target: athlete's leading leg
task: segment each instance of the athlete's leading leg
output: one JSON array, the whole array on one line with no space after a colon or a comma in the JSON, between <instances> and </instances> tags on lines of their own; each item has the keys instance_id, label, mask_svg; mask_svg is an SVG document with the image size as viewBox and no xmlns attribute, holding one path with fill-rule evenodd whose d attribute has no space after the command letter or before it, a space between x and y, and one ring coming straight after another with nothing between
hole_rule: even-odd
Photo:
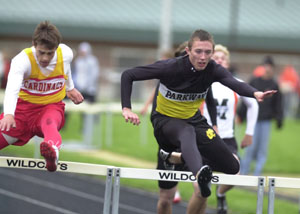
<instances>
[{"instance_id":1,"label":"athlete's leading leg","mask_svg":"<svg viewBox=\"0 0 300 214\"><path fill-rule=\"evenodd\" d=\"M212 168L215 171L222 172L228 174L236 174L239 172L240 168L240 164L238 158L233 154L232 153L225 144L223 140L217 135L216 135L212 141L210 143L202 145L199 145L199 149L201 153L205 159L205 163L207 162Z\"/></svg>"},{"instance_id":2,"label":"athlete's leading leg","mask_svg":"<svg viewBox=\"0 0 300 214\"><path fill-rule=\"evenodd\" d=\"M61 112L60 112L55 109L47 109L43 114L41 118L40 123L41 129L44 136L44 140L41 144L40 147L41 155L45 158L46 162L46 168L50 171L56 171L57 167L57 163L62 140L59 131L58 131L61 126L61 125L63 118Z\"/></svg>"}]
</instances>

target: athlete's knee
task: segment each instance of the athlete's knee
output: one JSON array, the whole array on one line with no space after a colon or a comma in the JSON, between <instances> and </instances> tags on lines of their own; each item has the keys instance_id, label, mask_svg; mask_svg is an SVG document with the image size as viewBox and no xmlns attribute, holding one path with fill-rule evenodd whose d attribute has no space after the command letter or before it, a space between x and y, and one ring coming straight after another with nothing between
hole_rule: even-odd
<instances>
[{"instance_id":1,"label":"athlete's knee","mask_svg":"<svg viewBox=\"0 0 300 214\"><path fill-rule=\"evenodd\" d=\"M61 124L60 121L59 121L56 119L49 117L44 118L41 122L41 125L42 129L59 130L61 128Z\"/></svg>"},{"instance_id":2,"label":"athlete's knee","mask_svg":"<svg viewBox=\"0 0 300 214\"><path fill-rule=\"evenodd\" d=\"M48 126L52 126L55 125L56 126L57 125L57 121L50 117L47 117L42 121L44 125Z\"/></svg>"},{"instance_id":3,"label":"athlete's knee","mask_svg":"<svg viewBox=\"0 0 300 214\"><path fill-rule=\"evenodd\" d=\"M159 201L163 207L168 206L172 204L174 196L175 196L176 188L176 186L173 187L169 189L166 189L160 188Z\"/></svg>"},{"instance_id":4,"label":"athlete's knee","mask_svg":"<svg viewBox=\"0 0 300 214\"><path fill-rule=\"evenodd\" d=\"M158 205L159 203L160 208L165 210L171 207L173 202L174 201L170 198L159 198Z\"/></svg>"},{"instance_id":5,"label":"athlete's knee","mask_svg":"<svg viewBox=\"0 0 300 214\"><path fill-rule=\"evenodd\" d=\"M41 121L42 125L46 125L49 126L53 125L58 126L61 122L62 121L62 117L60 113L55 110L49 110L43 114L41 118Z\"/></svg>"},{"instance_id":6,"label":"athlete's knee","mask_svg":"<svg viewBox=\"0 0 300 214\"><path fill-rule=\"evenodd\" d=\"M240 170L240 162L237 160L236 160L232 162L231 166L226 173L229 174L238 174Z\"/></svg>"},{"instance_id":7,"label":"athlete's knee","mask_svg":"<svg viewBox=\"0 0 300 214\"><path fill-rule=\"evenodd\" d=\"M160 194L160 196L158 202L158 210L168 210L172 207L173 199L174 195L173 197L172 194L168 193L170 194Z\"/></svg>"}]
</instances>

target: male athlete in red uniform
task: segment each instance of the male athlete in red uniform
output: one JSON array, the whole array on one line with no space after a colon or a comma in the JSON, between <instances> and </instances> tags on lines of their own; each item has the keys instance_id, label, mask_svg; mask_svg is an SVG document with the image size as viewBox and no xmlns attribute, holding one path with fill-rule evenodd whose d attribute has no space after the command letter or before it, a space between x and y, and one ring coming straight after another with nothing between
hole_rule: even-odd
<instances>
[{"instance_id":1,"label":"male athlete in red uniform","mask_svg":"<svg viewBox=\"0 0 300 214\"><path fill-rule=\"evenodd\" d=\"M62 38L57 28L46 20L37 26L34 32L32 40L33 46L22 50L18 55L13 58L9 74L4 100L4 112L0 116L0 150L9 145L16 145L21 146L27 143L35 135L45 138L40 145L40 149L41 155L46 159L46 167L48 171L56 171L59 151L61 144L61 136L58 131L64 126L64 111L65 105L62 101L66 95L76 104L82 103L84 99L80 92L75 88L72 80L70 64L72 60L73 56L72 50L67 46L60 43Z\"/></svg>"}]
</instances>

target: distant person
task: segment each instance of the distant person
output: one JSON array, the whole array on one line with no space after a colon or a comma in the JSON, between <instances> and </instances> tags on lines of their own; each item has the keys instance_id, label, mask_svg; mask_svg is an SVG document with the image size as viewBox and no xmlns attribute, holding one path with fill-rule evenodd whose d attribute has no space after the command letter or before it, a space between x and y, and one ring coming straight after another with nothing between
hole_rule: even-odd
<instances>
[{"instance_id":1,"label":"distant person","mask_svg":"<svg viewBox=\"0 0 300 214\"><path fill-rule=\"evenodd\" d=\"M254 171L254 175L257 176L261 175L264 166L267 159L269 139L270 139L271 127L271 123L272 119L276 120L277 129L281 129L283 124L283 109L282 96L278 84L274 78L274 74L275 64L273 58L270 56L266 56L263 61L263 66L265 70L264 74L259 77L255 77L251 80L249 84L254 87L261 91L271 90L275 90L278 92L274 96L266 98L264 101L259 103L259 110L258 119L255 128L252 145L247 147L244 155L241 161L241 174L246 175L250 173L250 166L252 161L256 161L256 163ZM244 115L242 108L239 112L243 119Z\"/></svg>"},{"instance_id":2,"label":"distant person","mask_svg":"<svg viewBox=\"0 0 300 214\"><path fill-rule=\"evenodd\" d=\"M11 58L8 56L9 55L4 53L2 56L3 57L2 60L3 60L2 63L1 80L1 87L0 87L1 89L5 89L7 84L8 78L8 74L10 69L11 63Z\"/></svg>"},{"instance_id":3,"label":"distant person","mask_svg":"<svg viewBox=\"0 0 300 214\"><path fill-rule=\"evenodd\" d=\"M294 118L296 115L297 108L300 89L300 79L298 74L295 68L291 65L286 65L283 69L279 76L279 86L283 96L284 110L284 115L285 117Z\"/></svg>"},{"instance_id":4,"label":"distant person","mask_svg":"<svg viewBox=\"0 0 300 214\"><path fill-rule=\"evenodd\" d=\"M66 45L61 43L61 35L56 26L47 21L42 21L36 28L33 34L32 41L33 46L22 50L18 55L13 58L8 76L8 80L5 93L4 104L4 112L0 116L0 150L10 145L23 146L35 135L44 138L40 145L40 149L41 155L46 159L46 167L48 171L56 171L62 140L59 131L64 126L64 115L65 105L62 101L66 95L70 99L76 104L83 102L83 98L79 91L75 89L72 79L70 66L73 56L72 50Z\"/></svg>"},{"instance_id":5,"label":"distant person","mask_svg":"<svg viewBox=\"0 0 300 214\"><path fill-rule=\"evenodd\" d=\"M125 121L136 125L140 125L140 119L131 109L131 94L133 81L156 79L160 80L159 91L157 97L157 105L151 117L155 136L160 147L166 152L171 153L177 149L181 150L183 158L188 168L196 178L199 187L197 196L205 199L211 195L210 187L212 176L212 170L218 171L229 174L235 174L239 172L239 162L212 127L208 125L206 120L199 111L199 107L205 98L212 83L218 81L236 91L241 95L256 98L259 102L277 92L273 91L261 92L247 84L237 80L224 68L211 60L214 50L214 43L212 35L203 30L196 30L192 35L189 41L186 49L187 55L178 58L174 58L166 60L161 60L149 65L134 67L123 72L121 78L121 93L122 113ZM187 213L203 213L206 207L200 207L196 205L198 210L194 209L196 201L190 201L189 205L187 209ZM208 160L204 162L204 157Z\"/></svg>"},{"instance_id":6,"label":"distant person","mask_svg":"<svg viewBox=\"0 0 300 214\"><path fill-rule=\"evenodd\" d=\"M100 68L100 64L96 56L92 52L92 48L89 42L83 42L79 44L78 49L77 56L74 60L73 67L74 75L74 83L76 87L82 94L86 102L92 104L97 102L97 97L99 93L99 86ZM86 130L89 126L87 121L92 120L93 122L99 118L94 115L88 115L85 113L81 113L81 117L82 121L80 124L80 129ZM67 120L69 113L65 114Z\"/></svg>"},{"instance_id":7,"label":"distant person","mask_svg":"<svg viewBox=\"0 0 300 214\"><path fill-rule=\"evenodd\" d=\"M233 154L238 158L238 145L235 136L234 132L235 122L235 117L238 100L241 99L247 106L247 125L246 132L243 139L241 143L241 148L244 148L252 144L252 138L258 114L258 106L257 101L253 98L246 97L240 96L229 88L225 86L218 82L212 83L212 90L213 96L215 100L217 108L217 125L218 133ZM225 46L219 44L215 46L214 53L212 59L218 64L222 65L224 68L229 69L230 63L230 54L228 50ZM226 192L230 190L234 186L228 185L219 185L216 192L217 198L217 214L227 214L227 209ZM203 110L203 115L208 119L208 123L212 124L209 113L208 115L207 105L205 103Z\"/></svg>"},{"instance_id":8,"label":"distant person","mask_svg":"<svg viewBox=\"0 0 300 214\"><path fill-rule=\"evenodd\" d=\"M99 90L100 65L98 60L97 57L92 54L92 48L90 44L86 42L83 42L79 44L78 51L78 56L75 58L74 63L74 70L75 74L74 81L77 88L82 94L87 102L93 103L96 102L97 97Z\"/></svg>"}]
</instances>

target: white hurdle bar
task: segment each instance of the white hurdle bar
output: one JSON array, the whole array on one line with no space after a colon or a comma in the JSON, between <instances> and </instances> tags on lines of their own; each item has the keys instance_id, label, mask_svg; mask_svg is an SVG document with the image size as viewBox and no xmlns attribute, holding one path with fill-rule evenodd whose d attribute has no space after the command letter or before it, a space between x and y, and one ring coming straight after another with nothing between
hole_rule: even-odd
<instances>
[{"instance_id":1,"label":"white hurdle bar","mask_svg":"<svg viewBox=\"0 0 300 214\"><path fill-rule=\"evenodd\" d=\"M275 194L275 188L293 188L300 189L300 180L299 178L295 178L277 177L268 177L269 186L268 201L268 214L274 214L274 210Z\"/></svg>"},{"instance_id":2,"label":"white hurdle bar","mask_svg":"<svg viewBox=\"0 0 300 214\"><path fill-rule=\"evenodd\" d=\"M94 164L80 163L75 162L59 161L57 171L61 172L86 174L106 176L106 182L104 200L103 214L109 214L111 206L112 188L113 184L114 168L113 166ZM38 170L46 170L45 165L46 165L44 160L40 159L23 158L15 157L0 156L0 167L11 168L33 169Z\"/></svg>"},{"instance_id":3,"label":"white hurdle bar","mask_svg":"<svg viewBox=\"0 0 300 214\"><path fill-rule=\"evenodd\" d=\"M112 209L112 214L118 214L119 204L120 178L142 179L153 180L173 181L180 182L195 182L196 180L195 176L191 172L179 171L158 170L150 169L125 168L115 168L115 173L113 190ZM262 214L263 210L263 198L265 183L265 177L251 176L237 175L217 174L213 173L212 184L221 184L241 186L248 186L257 187L257 205L256 214Z\"/></svg>"}]
</instances>

